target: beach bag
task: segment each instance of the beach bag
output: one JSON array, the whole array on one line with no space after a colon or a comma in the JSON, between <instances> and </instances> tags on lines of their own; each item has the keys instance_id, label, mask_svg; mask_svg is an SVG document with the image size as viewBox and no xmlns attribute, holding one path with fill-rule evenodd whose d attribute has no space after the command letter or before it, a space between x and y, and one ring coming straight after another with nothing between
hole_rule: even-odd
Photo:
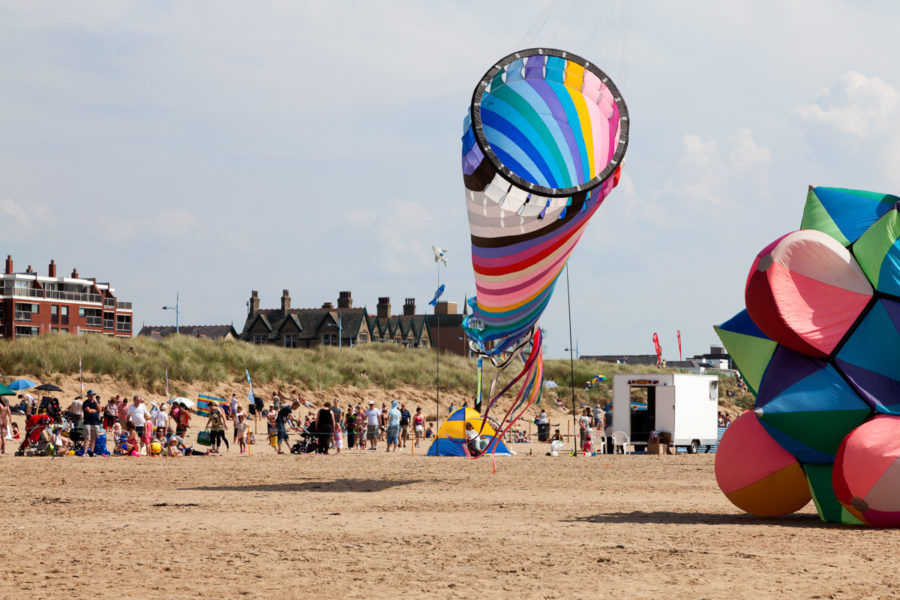
<instances>
[{"instance_id":1,"label":"beach bag","mask_svg":"<svg viewBox=\"0 0 900 600\"><path fill-rule=\"evenodd\" d=\"M211 445L211 435L209 430L203 430L198 433L196 442L198 445L209 446Z\"/></svg>"}]
</instances>

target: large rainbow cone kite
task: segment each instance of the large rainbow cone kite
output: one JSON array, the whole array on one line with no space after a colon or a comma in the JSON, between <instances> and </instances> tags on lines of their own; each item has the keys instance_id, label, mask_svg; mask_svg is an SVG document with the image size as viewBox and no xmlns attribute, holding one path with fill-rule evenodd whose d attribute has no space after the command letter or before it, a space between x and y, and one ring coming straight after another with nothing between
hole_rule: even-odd
<instances>
[{"instance_id":1,"label":"large rainbow cone kite","mask_svg":"<svg viewBox=\"0 0 900 600\"><path fill-rule=\"evenodd\" d=\"M900 197L854 190L817 187L809 190L800 230L785 235L764 248L753 262L745 288L746 310L715 328L756 400L754 412L743 415L725 434L715 463L719 486L742 510L762 516L791 513L805 505L797 483L804 482L823 520L883 527L900 526L900 354Z\"/></svg>"},{"instance_id":2,"label":"large rainbow cone kite","mask_svg":"<svg viewBox=\"0 0 900 600\"><path fill-rule=\"evenodd\" d=\"M626 105L615 85L599 67L572 53L542 47L517 52L498 61L483 77L474 90L462 137L462 160L477 296L467 301L472 311L463 323L473 351L502 367L514 356L528 357L525 370L513 381L524 380L514 408L526 406L541 394L539 330L536 323L549 302L557 279L592 216L618 181L619 169L627 147L629 122ZM491 399L487 411L505 389Z\"/></svg>"}]
</instances>

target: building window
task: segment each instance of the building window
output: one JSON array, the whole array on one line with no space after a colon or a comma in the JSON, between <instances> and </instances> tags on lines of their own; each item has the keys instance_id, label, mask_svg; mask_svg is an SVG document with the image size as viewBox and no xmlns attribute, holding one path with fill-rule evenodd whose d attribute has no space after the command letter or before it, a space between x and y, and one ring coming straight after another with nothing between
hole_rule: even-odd
<instances>
[{"instance_id":1,"label":"building window","mask_svg":"<svg viewBox=\"0 0 900 600\"><path fill-rule=\"evenodd\" d=\"M285 348L298 348L298 340L297 335L293 334L288 334L283 337L283 344Z\"/></svg>"},{"instance_id":2,"label":"building window","mask_svg":"<svg viewBox=\"0 0 900 600\"><path fill-rule=\"evenodd\" d=\"M14 320L19 321L32 321L32 314L38 313L39 305L30 303L23 303L17 302L15 305L15 311Z\"/></svg>"},{"instance_id":3,"label":"building window","mask_svg":"<svg viewBox=\"0 0 900 600\"><path fill-rule=\"evenodd\" d=\"M39 332L38 327L16 326L15 329L15 333L16 337L24 337L37 336Z\"/></svg>"},{"instance_id":4,"label":"building window","mask_svg":"<svg viewBox=\"0 0 900 600\"><path fill-rule=\"evenodd\" d=\"M266 344L267 342L267 334L254 334L253 337L253 344L260 345Z\"/></svg>"},{"instance_id":5,"label":"building window","mask_svg":"<svg viewBox=\"0 0 900 600\"><path fill-rule=\"evenodd\" d=\"M338 345L338 341L337 334L333 333L326 333L322 335L322 345L331 345L335 346Z\"/></svg>"},{"instance_id":6,"label":"building window","mask_svg":"<svg viewBox=\"0 0 900 600\"><path fill-rule=\"evenodd\" d=\"M68 325L69 321L69 306L63 305L60 308L60 325Z\"/></svg>"},{"instance_id":7,"label":"building window","mask_svg":"<svg viewBox=\"0 0 900 600\"><path fill-rule=\"evenodd\" d=\"M124 332L131 333L131 315L116 315L116 331L120 332Z\"/></svg>"},{"instance_id":8,"label":"building window","mask_svg":"<svg viewBox=\"0 0 900 600\"><path fill-rule=\"evenodd\" d=\"M420 343L419 346L422 348L426 348L426 350L429 346L429 344L427 340L423 338Z\"/></svg>"},{"instance_id":9,"label":"building window","mask_svg":"<svg viewBox=\"0 0 900 600\"><path fill-rule=\"evenodd\" d=\"M368 335L365 333L360 333L358 337L358 344L364 344L368 342Z\"/></svg>"}]
</instances>

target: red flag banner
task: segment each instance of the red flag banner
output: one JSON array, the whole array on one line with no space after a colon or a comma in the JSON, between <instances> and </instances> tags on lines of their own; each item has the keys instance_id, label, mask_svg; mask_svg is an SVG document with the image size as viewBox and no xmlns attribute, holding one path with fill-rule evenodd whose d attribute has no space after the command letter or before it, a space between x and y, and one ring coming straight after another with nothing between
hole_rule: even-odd
<instances>
[{"instance_id":1,"label":"red flag banner","mask_svg":"<svg viewBox=\"0 0 900 600\"><path fill-rule=\"evenodd\" d=\"M658 367L661 366L661 348L658 336L655 331L653 334L653 342L657 356L658 361L657 364Z\"/></svg>"},{"instance_id":2,"label":"red flag banner","mask_svg":"<svg viewBox=\"0 0 900 600\"><path fill-rule=\"evenodd\" d=\"M678 352L679 350L679 361L683 361L682 354L682 346L681 335L680 330L677 330Z\"/></svg>"}]
</instances>

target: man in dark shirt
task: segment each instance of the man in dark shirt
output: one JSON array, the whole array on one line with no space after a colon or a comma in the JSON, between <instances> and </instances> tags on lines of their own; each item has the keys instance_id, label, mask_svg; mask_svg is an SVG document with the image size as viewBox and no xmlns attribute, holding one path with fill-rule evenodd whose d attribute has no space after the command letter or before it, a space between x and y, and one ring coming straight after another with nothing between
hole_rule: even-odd
<instances>
[{"instance_id":1,"label":"man in dark shirt","mask_svg":"<svg viewBox=\"0 0 900 600\"><path fill-rule=\"evenodd\" d=\"M86 400L82 401L83 425L83 451L85 455L93 455L100 428L101 420L100 408L93 393L89 392Z\"/></svg>"},{"instance_id":2,"label":"man in dark shirt","mask_svg":"<svg viewBox=\"0 0 900 600\"><path fill-rule=\"evenodd\" d=\"M406 407L405 403L402 403L400 409L401 414L400 427L400 439L401 447L405 447L409 434L409 427L411 419L411 413Z\"/></svg>"},{"instance_id":3,"label":"man in dark shirt","mask_svg":"<svg viewBox=\"0 0 900 600\"><path fill-rule=\"evenodd\" d=\"M277 453L282 454L281 442L288 443L287 424L289 421L293 422L293 411L300 407L300 403L295 400L289 405L285 405L280 408L277 414L276 419Z\"/></svg>"}]
</instances>

